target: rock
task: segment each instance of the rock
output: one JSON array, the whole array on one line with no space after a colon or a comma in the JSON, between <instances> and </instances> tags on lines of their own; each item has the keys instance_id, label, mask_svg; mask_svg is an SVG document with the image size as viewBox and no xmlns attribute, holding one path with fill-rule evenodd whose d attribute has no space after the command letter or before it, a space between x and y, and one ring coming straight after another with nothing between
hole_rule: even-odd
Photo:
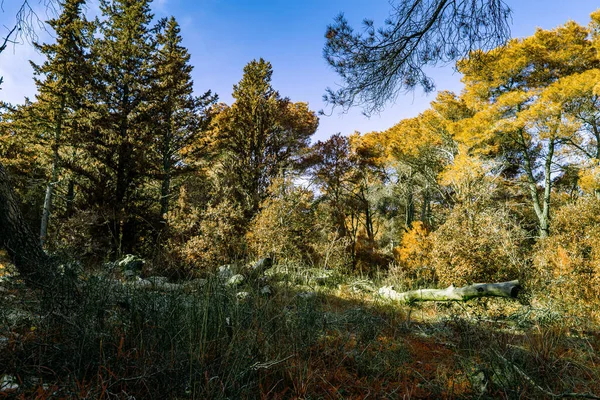
<instances>
[{"instance_id":1,"label":"rock","mask_svg":"<svg viewBox=\"0 0 600 400\"><path fill-rule=\"evenodd\" d=\"M486 393L488 386L489 381L486 376L485 372L481 370L475 371L468 377L471 383L472 388L482 394Z\"/></svg>"},{"instance_id":2,"label":"rock","mask_svg":"<svg viewBox=\"0 0 600 400\"><path fill-rule=\"evenodd\" d=\"M248 292L242 291L244 292L238 292L236 295L237 299L240 301L244 301L250 298L250 293Z\"/></svg>"},{"instance_id":3,"label":"rock","mask_svg":"<svg viewBox=\"0 0 600 400\"><path fill-rule=\"evenodd\" d=\"M219 278L223 280L227 280L231 278L235 274L234 270L233 265L229 264L227 265L219 266L217 274Z\"/></svg>"},{"instance_id":4,"label":"rock","mask_svg":"<svg viewBox=\"0 0 600 400\"><path fill-rule=\"evenodd\" d=\"M19 386L18 381L16 377L12 375L3 375L0 379L0 393L3 392L18 390Z\"/></svg>"},{"instance_id":5,"label":"rock","mask_svg":"<svg viewBox=\"0 0 600 400\"><path fill-rule=\"evenodd\" d=\"M270 269L273 265L273 260L269 257L261 259L254 264L250 267L250 272L251 276L255 278L263 274L266 270Z\"/></svg>"},{"instance_id":6,"label":"rock","mask_svg":"<svg viewBox=\"0 0 600 400\"><path fill-rule=\"evenodd\" d=\"M245 278L244 276L240 274L236 274L229 278L229 279L226 284L228 286L238 286L242 284L245 280Z\"/></svg>"},{"instance_id":7,"label":"rock","mask_svg":"<svg viewBox=\"0 0 600 400\"><path fill-rule=\"evenodd\" d=\"M263 286L260 290L260 294L266 296L268 296L272 294L272 290L270 286L266 285L267 286Z\"/></svg>"},{"instance_id":8,"label":"rock","mask_svg":"<svg viewBox=\"0 0 600 400\"><path fill-rule=\"evenodd\" d=\"M123 271L124 276L130 279L141 275L141 272L145 261L139 257L134 255L128 254L121 259L117 262L117 266Z\"/></svg>"},{"instance_id":9,"label":"rock","mask_svg":"<svg viewBox=\"0 0 600 400\"><path fill-rule=\"evenodd\" d=\"M311 291L312 292L302 292L297 294L297 297L301 298L306 300L316 298L316 293Z\"/></svg>"}]
</instances>

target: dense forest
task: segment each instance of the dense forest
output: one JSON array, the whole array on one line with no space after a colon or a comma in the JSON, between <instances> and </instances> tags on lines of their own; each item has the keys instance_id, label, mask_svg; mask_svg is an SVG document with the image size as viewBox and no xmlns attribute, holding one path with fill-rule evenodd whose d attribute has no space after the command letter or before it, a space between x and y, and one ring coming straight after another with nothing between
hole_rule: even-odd
<instances>
[{"instance_id":1,"label":"dense forest","mask_svg":"<svg viewBox=\"0 0 600 400\"><path fill-rule=\"evenodd\" d=\"M89 21L82 10L86 0L65 0L59 14L48 22L56 41L33 44L46 60L33 66L38 95L22 104L2 104L0 120L0 268L0 398L551 398L600 397L600 11L593 12L588 27L572 22L483 50L471 49L455 63L465 85L461 93L439 91L427 110L382 132L335 134L323 141L311 141L320 119L306 102L291 100L272 86L273 65L261 58L248 62L232 92L233 104L225 104L208 88L193 88L189 51L184 47L176 18L155 20L148 0L101 0L101 17ZM447 303L388 300L384 293L518 281L518 299L491 298ZM330 58L342 30L328 29L326 55ZM343 96L329 91L331 101L345 107ZM414 88L418 80L401 83Z\"/></svg>"}]
</instances>

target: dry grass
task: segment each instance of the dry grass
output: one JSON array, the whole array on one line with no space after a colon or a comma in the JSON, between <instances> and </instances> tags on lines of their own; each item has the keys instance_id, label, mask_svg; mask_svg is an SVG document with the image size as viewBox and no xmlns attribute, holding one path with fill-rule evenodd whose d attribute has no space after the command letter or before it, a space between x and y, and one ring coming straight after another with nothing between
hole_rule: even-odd
<instances>
[{"instance_id":1,"label":"dry grass","mask_svg":"<svg viewBox=\"0 0 600 400\"><path fill-rule=\"evenodd\" d=\"M353 399L376 398L541 398L571 392L600 394L600 329L582 331L568 328L557 318L548 318L549 312L503 299L446 305L430 303L411 308L376 299L364 284L339 275L317 285L310 274L290 271L273 283L273 296L260 296L258 287L250 285L234 290L224 287L215 276L195 292L168 293L131 290L124 296L109 295L110 280L90 277L76 306L67 315L49 307L16 282L11 288L12 299L0 314L7 328L0 333L6 340L0 353L0 377L13 376L19 384L18 390L0 392L0 397L48 399L53 398L176 398ZM246 300L239 300L235 292L244 290L251 294ZM298 295L309 289L314 296Z\"/></svg>"}]
</instances>

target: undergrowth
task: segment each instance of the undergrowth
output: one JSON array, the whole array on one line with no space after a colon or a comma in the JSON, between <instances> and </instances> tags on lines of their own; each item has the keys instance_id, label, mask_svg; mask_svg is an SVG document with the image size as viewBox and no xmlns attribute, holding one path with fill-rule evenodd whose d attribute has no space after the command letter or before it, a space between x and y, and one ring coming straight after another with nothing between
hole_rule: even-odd
<instances>
[{"instance_id":1,"label":"undergrowth","mask_svg":"<svg viewBox=\"0 0 600 400\"><path fill-rule=\"evenodd\" d=\"M228 287L216 274L175 291L140 289L114 279L109 275L89 276L70 300L70 307L59 307L51 297L42 298L15 282L3 282L5 304L0 312L1 329L0 374L4 387L0 397L45 399L52 398L122 399L145 398L199 399L358 398L544 398L570 393L598 393L600 335L597 329L576 330L567 326L558 315L550 318L543 310L502 299L450 305L428 304L412 307L385 302L373 295L374 282L316 270L299 272L293 267L277 266L269 272L271 293L263 293L264 282L248 282L240 287Z\"/></svg>"}]
</instances>

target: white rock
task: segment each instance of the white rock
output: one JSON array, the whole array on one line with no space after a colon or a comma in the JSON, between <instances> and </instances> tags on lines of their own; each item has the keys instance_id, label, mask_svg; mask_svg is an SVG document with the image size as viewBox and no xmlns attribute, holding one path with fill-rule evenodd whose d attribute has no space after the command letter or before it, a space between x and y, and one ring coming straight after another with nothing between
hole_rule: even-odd
<instances>
[{"instance_id":1,"label":"white rock","mask_svg":"<svg viewBox=\"0 0 600 400\"><path fill-rule=\"evenodd\" d=\"M0 392L3 392L15 390L19 389L19 386L18 381L16 377L11 375L3 375L0 379Z\"/></svg>"},{"instance_id":2,"label":"white rock","mask_svg":"<svg viewBox=\"0 0 600 400\"><path fill-rule=\"evenodd\" d=\"M239 301L243 301L249 298L251 293L243 291L245 292L238 292L236 295L236 296Z\"/></svg>"},{"instance_id":3,"label":"white rock","mask_svg":"<svg viewBox=\"0 0 600 400\"><path fill-rule=\"evenodd\" d=\"M297 294L298 297L304 299L311 299L316 297L316 293L314 292L302 292Z\"/></svg>"},{"instance_id":4,"label":"white rock","mask_svg":"<svg viewBox=\"0 0 600 400\"><path fill-rule=\"evenodd\" d=\"M272 290L270 286L269 287L268 285L261 288L260 293L262 295L270 295L272 294Z\"/></svg>"},{"instance_id":5,"label":"white rock","mask_svg":"<svg viewBox=\"0 0 600 400\"><path fill-rule=\"evenodd\" d=\"M234 271L233 270L232 265L223 265L218 268L218 270L217 274L219 278L223 280L227 280L233 276L234 275Z\"/></svg>"},{"instance_id":6,"label":"white rock","mask_svg":"<svg viewBox=\"0 0 600 400\"><path fill-rule=\"evenodd\" d=\"M237 275L234 275L230 278L229 279L226 284L228 286L238 286L242 284L245 280L245 278L244 276L240 274L235 274Z\"/></svg>"}]
</instances>

